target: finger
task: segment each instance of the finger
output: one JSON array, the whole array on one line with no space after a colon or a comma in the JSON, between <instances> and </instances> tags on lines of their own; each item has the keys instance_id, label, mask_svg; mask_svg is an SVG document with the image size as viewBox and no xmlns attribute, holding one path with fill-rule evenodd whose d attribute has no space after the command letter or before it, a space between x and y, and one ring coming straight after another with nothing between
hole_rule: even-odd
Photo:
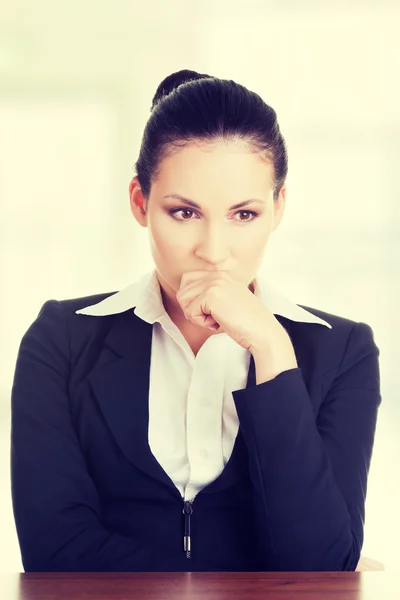
<instances>
[{"instance_id":1,"label":"finger","mask_svg":"<svg viewBox=\"0 0 400 600\"><path fill-rule=\"evenodd\" d=\"M201 280L213 280L229 276L229 272L226 270L211 271L201 270L192 271L186 272L182 274L181 279L180 289L192 283Z\"/></svg>"},{"instance_id":2,"label":"finger","mask_svg":"<svg viewBox=\"0 0 400 600\"><path fill-rule=\"evenodd\" d=\"M187 319L194 324L201 327L210 327L215 325L219 325L212 315L211 310L207 303L206 295L207 294L203 293L199 295L186 306L184 311Z\"/></svg>"},{"instance_id":3,"label":"finger","mask_svg":"<svg viewBox=\"0 0 400 600\"><path fill-rule=\"evenodd\" d=\"M218 329L219 325L212 315L205 313L202 307L202 303L200 300L197 304L196 301L201 295L204 295L204 289L198 288L195 290L191 290L192 294L186 296L179 300L180 305L186 319L199 326Z\"/></svg>"},{"instance_id":4,"label":"finger","mask_svg":"<svg viewBox=\"0 0 400 600\"><path fill-rule=\"evenodd\" d=\"M180 288L179 287L180 290L184 288L185 288L195 282L199 282L197 281L202 280L206 277L207 273L208 272L198 270L196 271L192 271L183 273L181 277Z\"/></svg>"},{"instance_id":5,"label":"finger","mask_svg":"<svg viewBox=\"0 0 400 600\"><path fill-rule=\"evenodd\" d=\"M205 291L203 283L194 283L188 287L178 291L176 295L177 300L186 318L188 318L187 313L188 306L199 296Z\"/></svg>"},{"instance_id":6,"label":"finger","mask_svg":"<svg viewBox=\"0 0 400 600\"><path fill-rule=\"evenodd\" d=\"M208 294L209 292L216 283L216 279L210 281L206 280L195 281L181 289L177 292L176 297L183 311L185 311L190 304L200 295Z\"/></svg>"},{"instance_id":7,"label":"finger","mask_svg":"<svg viewBox=\"0 0 400 600\"><path fill-rule=\"evenodd\" d=\"M204 327L206 327L209 329L214 330L218 330L220 327L219 323L211 316L213 315L207 315L205 320L204 323Z\"/></svg>"},{"instance_id":8,"label":"finger","mask_svg":"<svg viewBox=\"0 0 400 600\"><path fill-rule=\"evenodd\" d=\"M196 293L201 293L205 288L208 282L200 281L193 281L193 282L186 284L179 289L176 295L179 300L182 300L188 297L192 296L194 297Z\"/></svg>"}]
</instances>

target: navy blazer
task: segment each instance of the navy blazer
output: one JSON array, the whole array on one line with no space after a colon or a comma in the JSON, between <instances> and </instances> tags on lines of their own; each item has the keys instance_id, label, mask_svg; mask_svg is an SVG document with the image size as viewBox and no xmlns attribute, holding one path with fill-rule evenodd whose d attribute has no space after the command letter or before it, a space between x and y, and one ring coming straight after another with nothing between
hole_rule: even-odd
<instances>
[{"instance_id":1,"label":"navy blazer","mask_svg":"<svg viewBox=\"0 0 400 600\"><path fill-rule=\"evenodd\" d=\"M77 309L102 301L110 293L60 301L49 299L24 335L19 348L12 391L11 473L13 509L25 571L352 571L357 567L363 541L364 505L378 409L381 402L378 357L379 353L370 326L305 306L307 310L331 323L332 329L275 315L292 339L299 367L286 371L269 381L256 385L254 360L251 356L246 388L232 392L240 424L233 451L221 475L198 494L193 503L191 558L187 558L183 547L184 529L183 498L151 452L148 442L148 399L152 326L135 315L133 310L97 318L74 314Z\"/></svg>"}]
</instances>

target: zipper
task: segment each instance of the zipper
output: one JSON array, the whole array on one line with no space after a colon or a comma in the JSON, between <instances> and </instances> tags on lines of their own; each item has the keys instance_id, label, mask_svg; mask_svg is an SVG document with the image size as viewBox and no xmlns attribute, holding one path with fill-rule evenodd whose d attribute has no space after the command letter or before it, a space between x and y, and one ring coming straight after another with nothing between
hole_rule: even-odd
<instances>
[{"instance_id":1,"label":"zipper","mask_svg":"<svg viewBox=\"0 0 400 600\"><path fill-rule=\"evenodd\" d=\"M184 504L182 512L184 516L184 551L186 554L186 558L191 559L191 516L193 512L193 501L185 501L184 499Z\"/></svg>"}]
</instances>

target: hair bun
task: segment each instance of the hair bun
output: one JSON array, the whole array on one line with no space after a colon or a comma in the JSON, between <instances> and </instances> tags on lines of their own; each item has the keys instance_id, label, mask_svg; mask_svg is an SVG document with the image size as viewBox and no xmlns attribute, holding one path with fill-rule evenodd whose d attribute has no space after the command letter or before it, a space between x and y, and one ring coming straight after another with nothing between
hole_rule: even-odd
<instances>
[{"instance_id":1,"label":"hair bun","mask_svg":"<svg viewBox=\"0 0 400 600\"><path fill-rule=\"evenodd\" d=\"M163 98L169 94L175 89L179 87L181 84L200 79L207 78L212 78L212 76L205 74L201 74L191 70L184 69L177 72L173 73L165 78L159 85L153 98L152 103L151 110L153 110L157 103Z\"/></svg>"}]
</instances>

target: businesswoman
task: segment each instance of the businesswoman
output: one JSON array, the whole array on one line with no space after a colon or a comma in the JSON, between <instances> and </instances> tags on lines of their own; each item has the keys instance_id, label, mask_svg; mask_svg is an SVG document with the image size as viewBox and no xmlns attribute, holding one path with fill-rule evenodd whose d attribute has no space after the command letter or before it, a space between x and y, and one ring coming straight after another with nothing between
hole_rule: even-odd
<instances>
[{"instance_id":1,"label":"businesswoman","mask_svg":"<svg viewBox=\"0 0 400 600\"><path fill-rule=\"evenodd\" d=\"M28 571L355 571L363 543L366 490L380 396L378 350L369 325L294 303L274 289L258 271L270 236L282 219L286 200L287 152L274 110L257 95L237 83L184 70L167 77L157 89L130 187L130 208L137 222L148 230L154 269L122 290L73 299L47 300L22 339L17 358L12 395L12 501L24 568Z\"/></svg>"}]
</instances>

